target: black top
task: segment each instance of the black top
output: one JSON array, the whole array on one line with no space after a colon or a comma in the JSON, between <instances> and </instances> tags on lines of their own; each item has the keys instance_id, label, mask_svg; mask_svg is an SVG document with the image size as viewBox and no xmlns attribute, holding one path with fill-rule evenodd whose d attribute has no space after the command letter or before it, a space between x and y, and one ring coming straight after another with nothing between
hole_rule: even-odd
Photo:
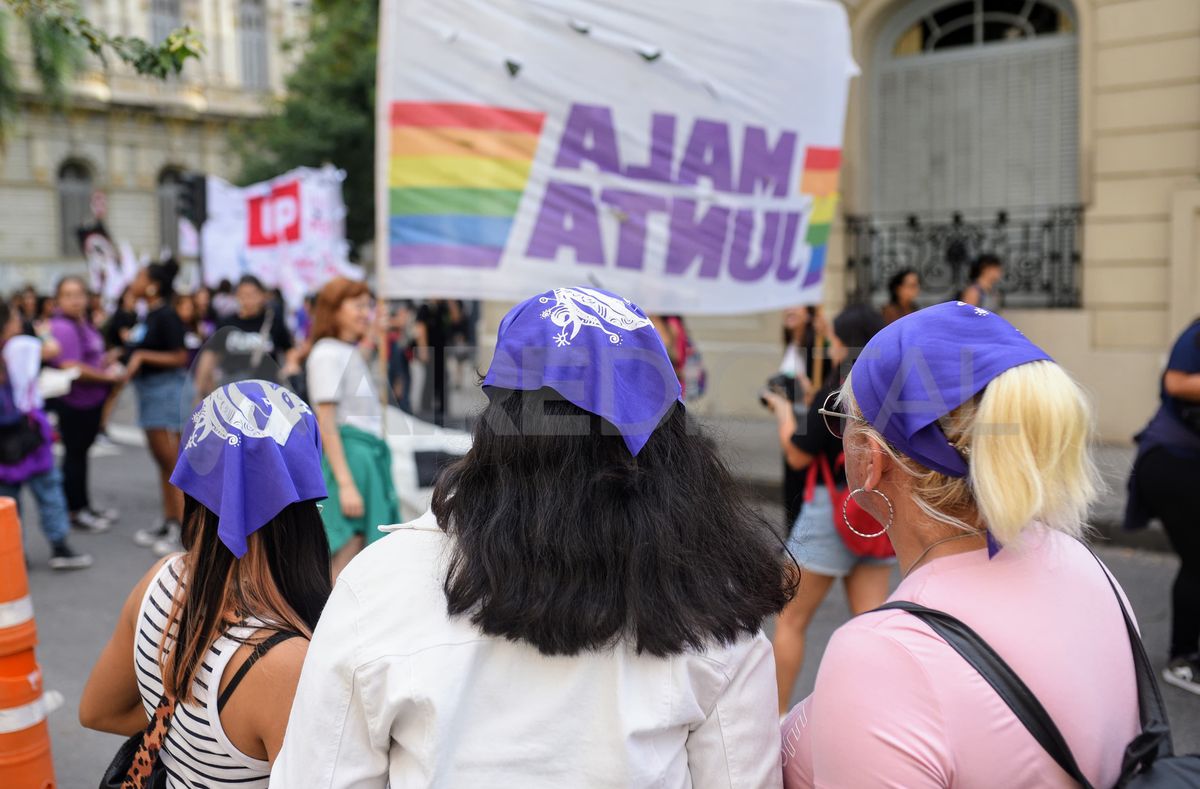
<instances>
[{"instance_id":1,"label":"black top","mask_svg":"<svg viewBox=\"0 0 1200 789\"><path fill-rule=\"evenodd\" d=\"M420 306L416 316L416 322L426 327L427 341L428 347L440 351L446 347L450 332L450 320L449 307L443 302L438 303L427 303Z\"/></svg>"},{"instance_id":2,"label":"black top","mask_svg":"<svg viewBox=\"0 0 1200 789\"><path fill-rule=\"evenodd\" d=\"M137 312L117 309L105 325L103 330L106 347L111 348L123 347L126 343L122 340L121 332L128 329L132 329L138 322Z\"/></svg>"},{"instance_id":3,"label":"black top","mask_svg":"<svg viewBox=\"0 0 1200 789\"><path fill-rule=\"evenodd\" d=\"M829 432L823 417L818 411L835 387L827 384L814 398L803 422L797 424L797 429L791 438L792 444L802 451L814 457L814 465L816 456L822 455L828 460L835 484L840 486L845 484L845 471L837 466L836 460L843 451L842 441ZM816 478L817 484L825 485L823 477L818 470Z\"/></svg>"},{"instance_id":4,"label":"black top","mask_svg":"<svg viewBox=\"0 0 1200 789\"><path fill-rule=\"evenodd\" d=\"M143 320L137 323L131 330L127 344L130 350L142 350L166 352L185 350L186 328L174 309L168 305L164 305L150 311ZM154 375L179 369L179 367L165 367L147 362L142 365L138 373L138 377Z\"/></svg>"},{"instance_id":5,"label":"black top","mask_svg":"<svg viewBox=\"0 0 1200 789\"><path fill-rule=\"evenodd\" d=\"M292 339L280 313L275 312L270 326L264 337L263 327L267 316L265 312L246 319L236 315L225 319L204 348L213 352L218 356L217 364L220 370L220 385L242 380L257 379L277 381L284 354L293 347Z\"/></svg>"}]
</instances>

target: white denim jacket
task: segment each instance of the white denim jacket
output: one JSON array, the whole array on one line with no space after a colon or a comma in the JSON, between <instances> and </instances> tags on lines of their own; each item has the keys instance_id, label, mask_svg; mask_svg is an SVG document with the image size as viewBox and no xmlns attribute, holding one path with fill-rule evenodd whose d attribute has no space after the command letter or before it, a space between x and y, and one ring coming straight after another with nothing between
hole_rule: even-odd
<instances>
[{"instance_id":1,"label":"white denim jacket","mask_svg":"<svg viewBox=\"0 0 1200 789\"><path fill-rule=\"evenodd\" d=\"M563 789L574 787L631 787L772 789L781 785L775 674L771 646L761 633L728 646L666 658L640 656L628 647L567 657L547 657L531 645L483 635L464 617L448 618L443 587L447 538L429 513L369 547L342 573L315 632L302 673L283 747L272 772L272 789L344 789L436 787Z\"/></svg>"}]
</instances>

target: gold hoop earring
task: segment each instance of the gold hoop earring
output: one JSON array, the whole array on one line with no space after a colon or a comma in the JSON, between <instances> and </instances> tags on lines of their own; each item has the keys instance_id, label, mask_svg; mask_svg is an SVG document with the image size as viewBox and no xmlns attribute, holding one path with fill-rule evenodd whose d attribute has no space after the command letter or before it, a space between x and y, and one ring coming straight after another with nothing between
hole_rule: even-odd
<instances>
[{"instance_id":1,"label":"gold hoop earring","mask_svg":"<svg viewBox=\"0 0 1200 789\"><path fill-rule=\"evenodd\" d=\"M893 524L894 520L894 509L891 501L884 493L878 490L874 490L867 491L863 488L859 488L854 490L843 500L842 511L843 520L846 526L856 535L863 538L876 538L885 534ZM870 492L882 497L887 505L889 513L888 521L880 531L868 534L858 531L851 523L848 517L847 506L854 495L863 492Z\"/></svg>"}]
</instances>

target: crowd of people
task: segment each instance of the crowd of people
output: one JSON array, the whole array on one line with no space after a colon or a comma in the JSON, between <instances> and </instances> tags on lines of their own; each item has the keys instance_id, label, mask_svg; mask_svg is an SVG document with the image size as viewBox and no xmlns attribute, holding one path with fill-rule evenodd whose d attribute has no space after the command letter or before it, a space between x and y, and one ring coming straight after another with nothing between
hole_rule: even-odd
<instances>
[{"instance_id":1,"label":"crowd of people","mask_svg":"<svg viewBox=\"0 0 1200 789\"><path fill-rule=\"evenodd\" d=\"M383 401L442 425L448 410L447 387L462 388L474 367L474 305L457 301L401 302L376 306L362 283L339 279L295 309L251 274L213 288L177 289L180 267L170 259L144 266L114 304L107 306L81 276L64 276L46 296L27 286L0 304L0 349L0 494L18 498L26 487L36 500L41 528L51 546L50 567L57 570L88 568L93 558L73 548L69 532L107 533L121 514L92 500L89 483L89 454L96 442L106 440L111 416L126 387L136 404L136 419L158 474L161 516L137 529L133 541L162 557L180 550L185 498L169 480L180 453L180 440L195 405L209 393L235 380L262 379L283 383L302 396L313 397L328 433L325 456L338 508L325 511L336 545L337 563L342 566L363 543L351 536L374 537L364 524L386 522L396 506L379 417ZM385 368L388 391L379 393L371 371ZM421 392L412 393L414 366L423 372ZM347 368L364 389L345 389ZM62 442L62 462L54 463L53 442ZM349 409L337 404L349 397L354 403Z\"/></svg>"},{"instance_id":2,"label":"crowd of people","mask_svg":"<svg viewBox=\"0 0 1200 789\"><path fill-rule=\"evenodd\" d=\"M79 715L86 726L141 739L172 787L599 786L688 785L698 787L902 786L1115 784L1134 770L1122 752L1140 731L1136 630L1126 626L1124 595L1081 539L1095 487L1087 397L1065 371L999 315L961 300L913 311L902 297L893 323L868 306L846 311L828 326L831 351L801 431L789 402L771 392L791 467L820 466L787 545L742 495L712 441L690 416L676 364L655 321L618 296L589 289L578 298L605 307L564 346L546 303L574 297L572 288L541 294L515 307L501 324L470 451L439 477L429 513L402 525L372 502L372 439L379 408L359 343L370 322L370 293L362 284L338 281L316 299L305 400L272 380L241 380L214 388L187 424L171 480L183 497L182 551L163 558L134 588L85 689ZM1000 653L1056 723L1079 777L1041 747L985 677L909 609L881 608L892 563L904 578L893 598L967 624ZM811 610L836 577L846 577L858 616L838 629L824 654L813 695L792 709L788 703ZM860 538L891 546L872 562L819 534L818 523L841 517ZM774 650L760 628L779 615ZM790 316L788 338L803 336L803 316ZM321 509L342 511L345 523L331 529Z\"/></svg>"},{"instance_id":3,"label":"crowd of people","mask_svg":"<svg viewBox=\"0 0 1200 789\"><path fill-rule=\"evenodd\" d=\"M366 283L335 278L296 314L252 276L214 292L176 293L172 261L145 266L110 313L72 276L59 282L50 304L26 292L0 307L0 494L33 493L56 570L90 565L68 542L70 528L105 532L117 516L89 497L88 450L104 433L120 388L130 385L161 484L162 518L136 535L161 557L132 590L88 681L78 713L84 726L130 737L138 751L108 779L158 769L169 786L384 787L389 785L790 787L1116 784L1141 767L1123 754L1141 732L1139 642L1119 586L1082 540L1096 486L1087 395L1044 351L989 308L1002 268L983 258L959 299L919 309L920 277L898 271L883 309L855 304L830 321L815 307L784 315L784 362L762 399L776 415L788 481L786 538L751 506L686 402L699 355L680 318L647 315L626 299L597 290L557 289L522 302L501 323L469 452L438 477L429 513L401 524L383 429L384 402L412 403L412 362L446 369L469 308L450 301L379 311ZM1161 517L1184 560L1175 589L1169 682L1200 693L1196 558L1186 527L1192 492L1176 474L1195 460L1199 322L1179 339L1163 380L1163 407L1142 435L1131 486L1131 518ZM1053 722L1075 769L1032 739L1016 709L955 645L925 624L926 613L967 626L996 650ZM823 655L812 695L790 704L814 611L840 578L855 616L837 630ZM565 344L547 303L599 304ZM446 407L446 381L420 394L432 414ZM69 386L44 393L43 369L69 374ZM59 466L49 450L57 435L65 449ZM895 567L903 580L884 606ZM388 370L382 393L373 369ZM761 630L775 616L773 643Z\"/></svg>"}]
</instances>

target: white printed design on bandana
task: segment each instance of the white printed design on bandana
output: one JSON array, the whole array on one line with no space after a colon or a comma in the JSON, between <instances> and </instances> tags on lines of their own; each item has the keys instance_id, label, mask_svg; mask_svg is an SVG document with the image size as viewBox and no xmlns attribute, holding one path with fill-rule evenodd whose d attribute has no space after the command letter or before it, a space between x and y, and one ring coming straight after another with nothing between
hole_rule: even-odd
<instances>
[{"instance_id":1,"label":"white printed design on bandana","mask_svg":"<svg viewBox=\"0 0 1200 789\"><path fill-rule=\"evenodd\" d=\"M980 307L974 307L974 306L962 301L958 301L955 305L962 307L972 307L974 312L978 316L986 316L990 314L989 311Z\"/></svg>"},{"instance_id":2,"label":"white printed design on bandana","mask_svg":"<svg viewBox=\"0 0 1200 789\"><path fill-rule=\"evenodd\" d=\"M637 314L628 300L621 300L589 288L558 288L553 291L555 304L541 313L543 319L547 318L562 329L554 338L557 347L569 346L584 326L596 328L605 334L612 345L620 344L622 340L621 333L652 326L651 320ZM552 300L548 297L540 297L540 303L547 304ZM605 325L612 326L615 331L610 331Z\"/></svg>"},{"instance_id":3,"label":"white printed design on bandana","mask_svg":"<svg viewBox=\"0 0 1200 789\"><path fill-rule=\"evenodd\" d=\"M212 435L232 446L239 445L242 436L250 438L270 438L283 447L302 414L311 412L307 404L283 388L268 382L244 382L219 389L205 399L193 417L194 428L185 448L192 448ZM261 404L245 396L238 388L249 383L257 384L264 393L266 402Z\"/></svg>"}]
</instances>

